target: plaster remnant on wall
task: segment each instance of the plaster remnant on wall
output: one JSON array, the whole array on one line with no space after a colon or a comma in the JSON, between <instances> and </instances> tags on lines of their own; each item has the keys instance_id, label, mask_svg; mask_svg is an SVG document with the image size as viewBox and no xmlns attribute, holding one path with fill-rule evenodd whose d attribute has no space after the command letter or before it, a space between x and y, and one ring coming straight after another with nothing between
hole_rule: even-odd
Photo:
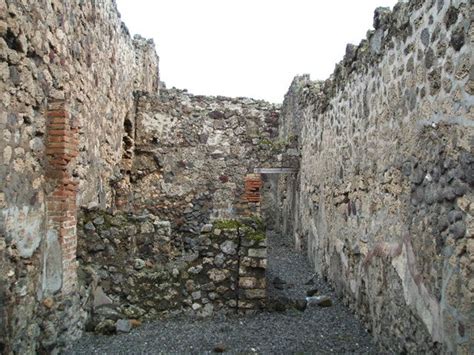
<instances>
[{"instance_id":1,"label":"plaster remnant on wall","mask_svg":"<svg viewBox=\"0 0 474 355\"><path fill-rule=\"evenodd\" d=\"M20 256L24 258L30 258L39 246L42 239L42 223L43 225L42 211L33 210L28 206L23 206L20 208L15 206L2 210L2 215L4 226L4 233L14 246L15 244Z\"/></svg>"},{"instance_id":2,"label":"plaster remnant on wall","mask_svg":"<svg viewBox=\"0 0 474 355\"><path fill-rule=\"evenodd\" d=\"M53 294L61 289L62 283L62 255L61 246L59 241L57 232L54 230L48 230L46 237L43 263L42 282L42 294L41 298Z\"/></svg>"}]
</instances>

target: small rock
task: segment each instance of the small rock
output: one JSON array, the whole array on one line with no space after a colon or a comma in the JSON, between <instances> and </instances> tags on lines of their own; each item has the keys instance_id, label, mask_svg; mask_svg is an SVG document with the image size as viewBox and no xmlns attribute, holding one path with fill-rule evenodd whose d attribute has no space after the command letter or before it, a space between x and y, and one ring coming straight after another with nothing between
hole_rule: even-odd
<instances>
[{"instance_id":1,"label":"small rock","mask_svg":"<svg viewBox=\"0 0 474 355\"><path fill-rule=\"evenodd\" d=\"M111 245L109 244L105 246L105 248L107 255L111 256L115 256L116 255L116 251L114 247Z\"/></svg>"},{"instance_id":2,"label":"small rock","mask_svg":"<svg viewBox=\"0 0 474 355\"><path fill-rule=\"evenodd\" d=\"M93 223L92 222L88 222L84 225L84 229L88 231L95 231L95 227Z\"/></svg>"},{"instance_id":3,"label":"small rock","mask_svg":"<svg viewBox=\"0 0 474 355\"><path fill-rule=\"evenodd\" d=\"M299 299L295 301L294 300L294 305L297 310L302 311L302 312L306 310L307 306L307 302L306 299Z\"/></svg>"},{"instance_id":4,"label":"small rock","mask_svg":"<svg viewBox=\"0 0 474 355\"><path fill-rule=\"evenodd\" d=\"M94 330L97 333L102 334L106 334L106 335L115 333L116 330L115 321L108 319L105 320L100 322L96 325L96 326Z\"/></svg>"},{"instance_id":5,"label":"small rock","mask_svg":"<svg viewBox=\"0 0 474 355\"><path fill-rule=\"evenodd\" d=\"M306 292L306 296L309 297L311 297L315 295L319 292L318 289L314 288L315 289L311 289Z\"/></svg>"},{"instance_id":6,"label":"small rock","mask_svg":"<svg viewBox=\"0 0 474 355\"><path fill-rule=\"evenodd\" d=\"M220 245L220 249L226 254L231 255L235 255L237 251L236 252L237 245L233 242L229 240L227 241L226 241Z\"/></svg>"},{"instance_id":7,"label":"small rock","mask_svg":"<svg viewBox=\"0 0 474 355\"><path fill-rule=\"evenodd\" d=\"M219 353L225 352L226 350L226 348L224 344L220 343L221 344L217 344L214 348L214 352Z\"/></svg>"},{"instance_id":8,"label":"small rock","mask_svg":"<svg viewBox=\"0 0 474 355\"><path fill-rule=\"evenodd\" d=\"M200 316L203 317L209 317L213 314L214 308L212 304L208 303L206 304L205 304L201 312L200 311Z\"/></svg>"},{"instance_id":9,"label":"small rock","mask_svg":"<svg viewBox=\"0 0 474 355\"><path fill-rule=\"evenodd\" d=\"M208 276L212 281L217 282L221 282L228 278L229 274L230 273L226 270L224 270L213 268L215 269L212 269L207 272Z\"/></svg>"},{"instance_id":10,"label":"small rock","mask_svg":"<svg viewBox=\"0 0 474 355\"><path fill-rule=\"evenodd\" d=\"M289 300L285 298L279 298L281 299L277 299L269 300L267 303L267 308L271 311L282 312L286 311L286 310L288 307Z\"/></svg>"},{"instance_id":11,"label":"small rock","mask_svg":"<svg viewBox=\"0 0 474 355\"><path fill-rule=\"evenodd\" d=\"M281 284L286 284L286 281L285 281L279 277L278 276L273 279L273 283L274 285Z\"/></svg>"},{"instance_id":12,"label":"small rock","mask_svg":"<svg viewBox=\"0 0 474 355\"><path fill-rule=\"evenodd\" d=\"M115 308L116 307L112 306L105 305L95 309L93 315L99 319L103 320L107 319L111 320L116 321L123 317Z\"/></svg>"},{"instance_id":13,"label":"small rock","mask_svg":"<svg viewBox=\"0 0 474 355\"><path fill-rule=\"evenodd\" d=\"M93 252L97 252L104 251L106 248L104 244L102 243L96 243L92 245L89 249L89 250Z\"/></svg>"},{"instance_id":14,"label":"small rock","mask_svg":"<svg viewBox=\"0 0 474 355\"><path fill-rule=\"evenodd\" d=\"M101 306L106 305L112 304L112 300L106 295L101 286L99 286L92 290L93 301L93 305L94 309Z\"/></svg>"},{"instance_id":15,"label":"small rock","mask_svg":"<svg viewBox=\"0 0 474 355\"><path fill-rule=\"evenodd\" d=\"M121 307L121 309L122 313L129 319L133 318L134 319L140 318L141 317L147 313L145 310L137 306L133 305L125 305Z\"/></svg>"},{"instance_id":16,"label":"small rock","mask_svg":"<svg viewBox=\"0 0 474 355\"><path fill-rule=\"evenodd\" d=\"M316 305L320 307L328 307L332 306L332 301L330 297L328 296L323 295L319 296L306 297L307 304L308 306L312 306Z\"/></svg>"},{"instance_id":17,"label":"small rock","mask_svg":"<svg viewBox=\"0 0 474 355\"><path fill-rule=\"evenodd\" d=\"M188 272L192 274L199 274L202 270L203 269L202 265L196 265L198 266L194 266L188 269Z\"/></svg>"},{"instance_id":18,"label":"small rock","mask_svg":"<svg viewBox=\"0 0 474 355\"><path fill-rule=\"evenodd\" d=\"M206 224L204 225L203 225L201 229L201 233L208 233L212 231L212 229L213 225L211 224Z\"/></svg>"},{"instance_id":19,"label":"small rock","mask_svg":"<svg viewBox=\"0 0 474 355\"><path fill-rule=\"evenodd\" d=\"M136 319L130 319L129 321L131 326L134 328L136 328L140 326L141 325L141 321Z\"/></svg>"},{"instance_id":20,"label":"small rock","mask_svg":"<svg viewBox=\"0 0 474 355\"><path fill-rule=\"evenodd\" d=\"M154 226L152 223L147 221L141 224L140 229L141 234L150 234L154 232L155 231Z\"/></svg>"},{"instance_id":21,"label":"small rock","mask_svg":"<svg viewBox=\"0 0 474 355\"><path fill-rule=\"evenodd\" d=\"M119 319L116 323L116 331L119 333L128 333L131 331L132 327L132 326L129 320L127 319Z\"/></svg>"},{"instance_id":22,"label":"small rock","mask_svg":"<svg viewBox=\"0 0 474 355\"><path fill-rule=\"evenodd\" d=\"M134 267L136 270L140 270L144 268L146 263L145 262L144 260L138 258L136 259L135 259L134 263Z\"/></svg>"},{"instance_id":23,"label":"small rock","mask_svg":"<svg viewBox=\"0 0 474 355\"><path fill-rule=\"evenodd\" d=\"M46 308L50 309L52 308L54 304L54 300L50 297L47 297L47 298L43 300L43 304Z\"/></svg>"},{"instance_id":24,"label":"small rock","mask_svg":"<svg viewBox=\"0 0 474 355\"><path fill-rule=\"evenodd\" d=\"M220 253L214 258L214 264L219 267L221 267L223 266L225 261L225 257L224 254Z\"/></svg>"},{"instance_id":25,"label":"small rock","mask_svg":"<svg viewBox=\"0 0 474 355\"><path fill-rule=\"evenodd\" d=\"M93 221L94 225L100 225L104 224L105 221L103 217L101 216L96 217Z\"/></svg>"}]
</instances>

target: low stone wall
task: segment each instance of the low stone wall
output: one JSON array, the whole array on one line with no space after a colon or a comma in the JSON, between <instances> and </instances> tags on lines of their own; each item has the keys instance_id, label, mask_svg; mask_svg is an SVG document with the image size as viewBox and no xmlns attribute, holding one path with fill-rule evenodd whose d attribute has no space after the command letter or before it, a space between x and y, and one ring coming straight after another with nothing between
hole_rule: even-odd
<instances>
[{"instance_id":1,"label":"low stone wall","mask_svg":"<svg viewBox=\"0 0 474 355\"><path fill-rule=\"evenodd\" d=\"M202 317L224 312L248 312L264 307L265 293L266 245L262 222L255 218L243 221L231 220L221 220L204 226L200 234L189 243L184 243L183 237L172 232L170 223L150 214L138 215L123 213L109 214L102 211L84 211L80 219L78 256L81 266L80 278L85 285L91 285L88 309L91 315L87 329L102 332L114 332L118 320L143 320L182 313Z\"/></svg>"}]
</instances>

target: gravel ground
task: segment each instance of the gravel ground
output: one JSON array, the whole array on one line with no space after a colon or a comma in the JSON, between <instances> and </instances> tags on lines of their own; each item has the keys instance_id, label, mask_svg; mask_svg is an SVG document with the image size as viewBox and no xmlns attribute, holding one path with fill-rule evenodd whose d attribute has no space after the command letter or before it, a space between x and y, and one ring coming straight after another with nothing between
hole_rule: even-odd
<instances>
[{"instance_id":1,"label":"gravel ground","mask_svg":"<svg viewBox=\"0 0 474 355\"><path fill-rule=\"evenodd\" d=\"M275 354L302 353L333 354L354 353L373 354L377 353L371 338L363 328L358 320L340 302L327 284L316 278L304 256L292 250L290 241L279 236L269 235L268 259L268 295L270 300L281 299L304 299L306 291L316 288L322 294L330 296L333 302L331 307L310 306L303 312L292 309L281 312L263 312L249 316L218 316L208 319L192 319L181 317L147 323L127 334L108 336L85 334L66 354L148 354L191 353L202 354L223 351L230 353L270 353ZM276 288L272 281L277 277L284 281L279 283Z\"/></svg>"}]
</instances>

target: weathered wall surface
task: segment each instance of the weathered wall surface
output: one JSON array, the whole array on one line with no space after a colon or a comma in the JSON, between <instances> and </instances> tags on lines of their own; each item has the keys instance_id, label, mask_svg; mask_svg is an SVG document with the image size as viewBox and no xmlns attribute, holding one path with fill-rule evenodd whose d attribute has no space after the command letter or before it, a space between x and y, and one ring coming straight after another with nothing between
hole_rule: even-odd
<instances>
[{"instance_id":1,"label":"weathered wall surface","mask_svg":"<svg viewBox=\"0 0 474 355\"><path fill-rule=\"evenodd\" d=\"M306 250L317 271L329 279L366 323L385 350L412 353L445 351L463 353L471 353L473 344L472 318L474 285L472 271L474 248L473 190L474 180L474 94L472 1L412 1L397 4L392 13L381 8L375 12L374 29L358 47L348 45L346 55L327 82L311 82L308 77L299 77L293 82L282 109L281 135L298 134L302 157L298 177L280 180L279 196L282 206L283 229L295 234L297 245Z\"/></svg>"},{"instance_id":2,"label":"weathered wall surface","mask_svg":"<svg viewBox=\"0 0 474 355\"><path fill-rule=\"evenodd\" d=\"M109 179L114 173L113 169L121 159L122 135L125 117L134 113L133 91L156 91L158 84L157 58L152 43L140 38L132 39L121 22L114 1L0 1L0 191L0 352L30 353L41 348L49 352L66 337L64 333L78 334L74 324L80 323L81 313L75 307L78 303L77 296L71 297L64 305L58 293L65 284L64 292L75 290L75 205L107 205L111 199ZM62 99L65 107L61 112L47 105ZM47 168L56 169L56 173L47 173ZM68 269L67 278L61 273ZM61 323L70 326L68 331ZM66 175L59 176L59 169Z\"/></svg>"},{"instance_id":3,"label":"weathered wall surface","mask_svg":"<svg viewBox=\"0 0 474 355\"><path fill-rule=\"evenodd\" d=\"M192 95L184 91L162 89L159 96L148 95L139 98L136 122L130 122L130 135L128 139L129 153L122 166L123 178L117 182L116 204L120 209L136 210L147 209L164 220L170 221L174 230L190 234L198 234L202 226L214 219L227 219L242 215L248 203L243 200L246 174L258 167L271 165L278 160L277 141L279 107L266 102L243 98L208 97Z\"/></svg>"},{"instance_id":4,"label":"weathered wall surface","mask_svg":"<svg viewBox=\"0 0 474 355\"><path fill-rule=\"evenodd\" d=\"M110 214L103 211L83 211L79 225L79 241L78 258L81 263L81 275L93 289L87 309L90 313L87 329L104 333L120 331L122 324L182 313L194 316L206 317L216 313L243 312L253 311L263 308L266 294L265 290L266 248L264 227L258 218L249 218L243 223L236 220L219 220L205 226L200 234L195 237L192 247L185 246L180 236L172 231L170 221L163 221L151 214L140 215L123 213Z\"/></svg>"}]
</instances>

